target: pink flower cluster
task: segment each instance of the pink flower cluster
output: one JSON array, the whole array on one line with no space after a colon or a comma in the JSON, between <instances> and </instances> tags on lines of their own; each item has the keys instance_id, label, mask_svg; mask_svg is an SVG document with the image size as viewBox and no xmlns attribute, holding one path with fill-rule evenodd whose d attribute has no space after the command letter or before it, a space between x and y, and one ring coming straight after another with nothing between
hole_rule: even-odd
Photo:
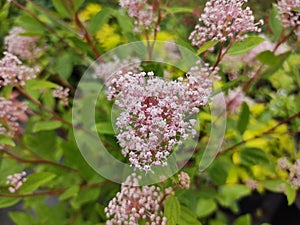
<instances>
[{"instance_id":1,"label":"pink flower cluster","mask_svg":"<svg viewBox=\"0 0 300 225\"><path fill-rule=\"evenodd\" d=\"M287 158L283 157L285 158L280 158L277 163L278 163L278 165L279 169L284 170L286 170L289 174L289 182L290 182L292 186L296 187L300 187L300 161L299 159L294 162L296 163L293 164L288 161Z\"/></svg>"},{"instance_id":2,"label":"pink flower cluster","mask_svg":"<svg viewBox=\"0 0 300 225\"><path fill-rule=\"evenodd\" d=\"M8 85L20 86L24 86L26 81L35 78L37 73L39 72L39 68L31 68L22 64L22 62L14 55L8 52L4 52L4 56L0 61L0 87Z\"/></svg>"},{"instance_id":3,"label":"pink flower cluster","mask_svg":"<svg viewBox=\"0 0 300 225\"><path fill-rule=\"evenodd\" d=\"M258 187L258 182L255 180L250 179L248 180L247 180L245 184L246 184L246 186L253 190L257 189Z\"/></svg>"},{"instance_id":4,"label":"pink flower cluster","mask_svg":"<svg viewBox=\"0 0 300 225\"><path fill-rule=\"evenodd\" d=\"M179 184L180 188L185 189L189 189L190 185L190 176L185 172L181 172L178 174Z\"/></svg>"},{"instance_id":5,"label":"pink flower cluster","mask_svg":"<svg viewBox=\"0 0 300 225\"><path fill-rule=\"evenodd\" d=\"M162 209L163 203L163 199L165 198L165 194L161 191L159 187L153 186L147 186L139 187L139 183L140 177L137 177L136 174L131 174L121 186L121 191L116 194L116 197L111 200L108 205L105 209L106 216L111 219L106 222L107 225L123 224L126 225L138 225L141 221L145 221L145 225L166 225L167 220L163 215Z\"/></svg>"},{"instance_id":6,"label":"pink flower cluster","mask_svg":"<svg viewBox=\"0 0 300 225\"><path fill-rule=\"evenodd\" d=\"M154 27L154 25L157 21L157 19L154 13L154 9L151 5L147 4L147 0L120 0L119 2L121 7L122 7L128 10L128 12L129 16L135 19L135 23L136 27L135 28L135 32L140 32L141 27L147 30L148 30Z\"/></svg>"},{"instance_id":7,"label":"pink flower cluster","mask_svg":"<svg viewBox=\"0 0 300 225\"><path fill-rule=\"evenodd\" d=\"M5 46L8 52L17 56L21 59L24 60L31 60L35 59L42 50L42 49L37 47L37 42L39 41L39 37L33 36L27 36L21 35L26 32L23 28L19 27L14 27L5 38L4 43L5 41Z\"/></svg>"},{"instance_id":8,"label":"pink flower cluster","mask_svg":"<svg viewBox=\"0 0 300 225\"><path fill-rule=\"evenodd\" d=\"M139 72L142 70L140 66L141 60L137 58L129 58L121 59L116 56L115 55L111 61L103 62L99 62L99 63L95 65L94 70L93 78L96 79L101 79L106 83L108 84L110 79L113 77L116 72L121 71L124 73L131 71L132 72Z\"/></svg>"},{"instance_id":9,"label":"pink flower cluster","mask_svg":"<svg viewBox=\"0 0 300 225\"><path fill-rule=\"evenodd\" d=\"M237 110L238 112L240 106L241 106L243 102L252 103L252 100L246 96L242 89L240 88L238 88L234 90L229 89L228 94L225 99L226 105L227 110L231 113L237 113Z\"/></svg>"},{"instance_id":10,"label":"pink flower cluster","mask_svg":"<svg viewBox=\"0 0 300 225\"><path fill-rule=\"evenodd\" d=\"M7 179L6 184L10 185L9 189L8 187L9 192L14 193L21 187L26 180L26 173L27 172L23 171L20 173L16 173L12 175L7 176Z\"/></svg>"},{"instance_id":11,"label":"pink flower cluster","mask_svg":"<svg viewBox=\"0 0 300 225\"><path fill-rule=\"evenodd\" d=\"M298 0L280 0L277 5L279 13L280 15L281 13L281 19L284 27L298 27L295 31L296 35L300 38L300 12L298 11L300 7L300 1Z\"/></svg>"},{"instance_id":12,"label":"pink flower cluster","mask_svg":"<svg viewBox=\"0 0 300 225\"><path fill-rule=\"evenodd\" d=\"M120 107L122 111L118 118L116 124L119 129L119 133L117 137L120 145L123 149L121 153L125 156L129 155L130 164L136 168L149 172L152 166L167 166L166 160L175 145L179 145L190 136L196 134L194 127L196 120L187 117L199 112L198 107L206 104L210 95L212 82L207 71L199 71L196 66L192 71L187 74L187 81L184 83L182 78L175 81L166 81L154 76L153 72L135 74L130 72L125 74L121 73L111 81L111 86L109 86L109 99L115 99L116 105Z\"/></svg>"},{"instance_id":13,"label":"pink flower cluster","mask_svg":"<svg viewBox=\"0 0 300 225\"><path fill-rule=\"evenodd\" d=\"M52 93L53 97L60 99L60 103L65 106L68 106L68 98L70 89L68 88L64 88L61 86L60 86L55 89L54 89Z\"/></svg>"},{"instance_id":14,"label":"pink flower cluster","mask_svg":"<svg viewBox=\"0 0 300 225\"><path fill-rule=\"evenodd\" d=\"M200 24L195 26L195 30L191 33L189 38L194 46L200 46L204 43L211 40L224 42L230 39L235 39L241 42L245 37L244 33L251 32L259 32L262 30L258 26L263 24L263 21L261 20L257 23L253 20L255 19L249 6L243 9L243 5L248 1L246 0L211 0L205 4L204 12L199 19Z\"/></svg>"},{"instance_id":15,"label":"pink flower cluster","mask_svg":"<svg viewBox=\"0 0 300 225\"><path fill-rule=\"evenodd\" d=\"M10 100L6 100L5 98L1 97L0 98L0 133L1 135L12 136L18 132L19 132L21 128L19 122L20 118L22 118L25 113L27 109L27 107L23 104L17 104L14 102Z\"/></svg>"}]
</instances>

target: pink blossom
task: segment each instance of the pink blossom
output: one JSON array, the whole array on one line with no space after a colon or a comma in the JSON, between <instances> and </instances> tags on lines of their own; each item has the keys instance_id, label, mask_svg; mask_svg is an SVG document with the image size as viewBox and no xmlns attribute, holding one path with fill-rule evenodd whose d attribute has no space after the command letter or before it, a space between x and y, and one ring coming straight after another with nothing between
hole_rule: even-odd
<instances>
[{"instance_id":1,"label":"pink blossom","mask_svg":"<svg viewBox=\"0 0 300 225\"><path fill-rule=\"evenodd\" d=\"M111 218L105 223L108 225L123 224L138 225L140 221L145 221L147 225L165 225L167 220L163 215L162 206L163 208L163 201L165 194L161 191L159 187L153 186L147 186L139 187L139 183L140 177L137 177L134 173L126 179L126 180L121 186L121 191L117 193L115 197L111 200L105 210L107 218Z\"/></svg>"},{"instance_id":2,"label":"pink blossom","mask_svg":"<svg viewBox=\"0 0 300 225\"><path fill-rule=\"evenodd\" d=\"M18 103L18 104L10 100L6 100L5 98L1 97L0 98L0 122L1 120L0 127L0 134L3 135L9 136L13 136L18 132L21 130L20 123L19 125L19 120L25 113L27 109L27 107L23 104Z\"/></svg>"},{"instance_id":3,"label":"pink blossom","mask_svg":"<svg viewBox=\"0 0 300 225\"><path fill-rule=\"evenodd\" d=\"M116 72L121 71L122 71L122 73L132 72L136 73L141 72L142 69L140 65L141 61L140 59L136 58L129 58L121 59L116 56L114 56L112 60L107 62L100 62L95 65L94 70L93 78L97 79L101 79L106 83L108 83L110 79Z\"/></svg>"},{"instance_id":4,"label":"pink blossom","mask_svg":"<svg viewBox=\"0 0 300 225\"><path fill-rule=\"evenodd\" d=\"M123 149L122 154L129 157L130 164L136 168L146 171L151 171L151 166L167 166L166 160L172 151L174 146L182 144L182 139L185 140L189 137L196 134L194 127L196 120L187 118L199 112L198 107L206 104L211 93L211 89L212 81L209 76L210 72L208 68L199 69L197 65L187 74L187 78L184 83L182 77L176 81L166 81L154 76L153 72L135 74L130 72L125 74L120 73L117 77L112 80L109 89L109 99L115 99L116 105L120 107L122 111L118 118L116 124L119 129L119 133L117 137L120 145Z\"/></svg>"},{"instance_id":5,"label":"pink blossom","mask_svg":"<svg viewBox=\"0 0 300 225\"><path fill-rule=\"evenodd\" d=\"M279 169L284 170L286 170L289 174L289 179L288 179L290 184L295 188L300 187L300 161L298 158L293 165L291 162L290 163L286 157L284 157L279 159L278 160L278 165Z\"/></svg>"},{"instance_id":6,"label":"pink blossom","mask_svg":"<svg viewBox=\"0 0 300 225\"><path fill-rule=\"evenodd\" d=\"M190 185L190 177L187 173L183 172L180 172L178 175L179 182L179 186L184 189L189 189Z\"/></svg>"},{"instance_id":7,"label":"pink blossom","mask_svg":"<svg viewBox=\"0 0 300 225\"><path fill-rule=\"evenodd\" d=\"M282 1L278 1L277 7L280 15L281 15L281 20L284 27L298 27L295 31L296 34L299 38L300 36L300 26L299 28L300 22L300 12L295 10L300 8L300 1L298 0L280 0Z\"/></svg>"},{"instance_id":8,"label":"pink blossom","mask_svg":"<svg viewBox=\"0 0 300 225\"><path fill-rule=\"evenodd\" d=\"M70 89L68 88L64 88L61 86L57 87L55 90L54 89L52 93L53 97L60 99L60 103L65 106L69 105L68 104L68 98Z\"/></svg>"},{"instance_id":9,"label":"pink blossom","mask_svg":"<svg viewBox=\"0 0 300 225\"><path fill-rule=\"evenodd\" d=\"M149 30L155 27L155 23L158 21L154 12L154 8L151 5L147 4L147 0L120 0L119 2L121 7L122 7L128 10L128 12L129 16L135 19L135 23L136 27L135 28L135 32L140 32L140 28L142 28L146 30Z\"/></svg>"},{"instance_id":10,"label":"pink blossom","mask_svg":"<svg viewBox=\"0 0 300 225\"><path fill-rule=\"evenodd\" d=\"M199 19L200 24L196 25L195 30L191 33L189 38L194 46L200 46L204 43L211 40L225 42L229 39L235 39L241 41L246 37L245 33L250 32L259 32L262 30L258 26L263 24L263 21L261 20L257 23L254 22L254 17L250 8L248 6L243 10L243 6L248 0L211 0L205 4L204 12Z\"/></svg>"},{"instance_id":11,"label":"pink blossom","mask_svg":"<svg viewBox=\"0 0 300 225\"><path fill-rule=\"evenodd\" d=\"M282 170L286 170L289 169L290 165L290 163L287 159L286 157L283 157L278 159L277 164L278 168Z\"/></svg>"},{"instance_id":12,"label":"pink blossom","mask_svg":"<svg viewBox=\"0 0 300 225\"><path fill-rule=\"evenodd\" d=\"M246 181L246 186L253 190L257 189L258 187L258 182L255 180L250 179Z\"/></svg>"},{"instance_id":13,"label":"pink blossom","mask_svg":"<svg viewBox=\"0 0 300 225\"><path fill-rule=\"evenodd\" d=\"M292 167L291 166L289 177L290 181L292 185L292 186L296 187L300 187L300 160L296 160L296 161Z\"/></svg>"},{"instance_id":14,"label":"pink blossom","mask_svg":"<svg viewBox=\"0 0 300 225\"><path fill-rule=\"evenodd\" d=\"M37 45L38 40L39 42L39 37L33 36L27 36L21 35L26 32L23 28L19 27L15 27L10 30L10 31L8 36L6 36L4 42L5 42L5 46L8 52L17 56L21 59L24 60L32 60L38 57L38 55L42 50L42 48L38 48Z\"/></svg>"},{"instance_id":15,"label":"pink blossom","mask_svg":"<svg viewBox=\"0 0 300 225\"><path fill-rule=\"evenodd\" d=\"M4 52L4 56L0 61L0 87L8 85L19 86L24 86L26 81L35 78L37 73L39 72L39 68L31 68L22 64L22 62L14 55L8 52Z\"/></svg>"},{"instance_id":16,"label":"pink blossom","mask_svg":"<svg viewBox=\"0 0 300 225\"><path fill-rule=\"evenodd\" d=\"M6 184L10 185L9 189L8 187L9 192L14 193L21 187L26 180L26 173L27 172L23 171L20 173L16 173L12 175L7 176L7 179Z\"/></svg>"},{"instance_id":17,"label":"pink blossom","mask_svg":"<svg viewBox=\"0 0 300 225\"><path fill-rule=\"evenodd\" d=\"M227 110L232 113L236 113L237 112L239 108L242 104L244 102L252 103L251 99L247 97L246 97L245 93L240 89L242 88L236 88L238 89L234 90L229 89L228 94L225 99L226 105Z\"/></svg>"}]
</instances>

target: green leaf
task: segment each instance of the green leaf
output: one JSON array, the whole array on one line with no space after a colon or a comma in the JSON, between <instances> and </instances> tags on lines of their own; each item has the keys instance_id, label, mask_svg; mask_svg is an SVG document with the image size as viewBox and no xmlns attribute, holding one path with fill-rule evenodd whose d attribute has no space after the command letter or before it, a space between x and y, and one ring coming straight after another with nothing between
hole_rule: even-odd
<instances>
[{"instance_id":1,"label":"green leaf","mask_svg":"<svg viewBox=\"0 0 300 225\"><path fill-rule=\"evenodd\" d=\"M167 12L171 14L186 13L192 13L193 11L193 9L192 8L184 7L168 7L164 8Z\"/></svg>"},{"instance_id":2,"label":"green leaf","mask_svg":"<svg viewBox=\"0 0 300 225\"><path fill-rule=\"evenodd\" d=\"M53 130L49 131L41 131L34 134L29 133L31 134L24 135L24 142L28 147L29 149L42 158L49 159L55 159L55 154L53 154L53 151L55 151L57 147L57 140L58 142L57 133Z\"/></svg>"},{"instance_id":3,"label":"green leaf","mask_svg":"<svg viewBox=\"0 0 300 225\"><path fill-rule=\"evenodd\" d=\"M237 42L233 44L231 48L229 50L227 54L230 55L235 56L242 55L246 53L258 45L265 41L265 39L261 37L257 36L249 36L249 37L245 39L245 40L241 42Z\"/></svg>"},{"instance_id":4,"label":"green leaf","mask_svg":"<svg viewBox=\"0 0 300 225\"><path fill-rule=\"evenodd\" d=\"M241 198L250 194L251 193L251 189L249 187L242 185L237 184L233 185L224 185L219 188L219 196L217 196L217 198L221 204L228 207L232 205L233 203Z\"/></svg>"},{"instance_id":5,"label":"green leaf","mask_svg":"<svg viewBox=\"0 0 300 225\"><path fill-rule=\"evenodd\" d=\"M114 11L114 14L113 14L116 18L121 29L122 33L127 40L130 41L139 41L138 37L137 36L132 34L133 29L134 31L134 26L132 20L129 16L123 14L118 11Z\"/></svg>"},{"instance_id":6,"label":"green leaf","mask_svg":"<svg viewBox=\"0 0 300 225\"><path fill-rule=\"evenodd\" d=\"M83 0L74 0L72 1L74 5L74 11L77 11L83 3L85 1Z\"/></svg>"},{"instance_id":7,"label":"green leaf","mask_svg":"<svg viewBox=\"0 0 300 225\"><path fill-rule=\"evenodd\" d=\"M89 23L89 30L90 30L92 34L94 34L102 28L104 24L106 24L111 16L112 16L113 12L114 12L112 8L107 7L105 8L104 8L93 17L91 19Z\"/></svg>"},{"instance_id":8,"label":"green leaf","mask_svg":"<svg viewBox=\"0 0 300 225\"><path fill-rule=\"evenodd\" d=\"M80 190L76 198L73 198L71 201L71 205L76 209L77 209L81 206L80 205L90 202L93 202L97 200L99 197L100 193L100 189L98 188L91 188L93 189Z\"/></svg>"},{"instance_id":9,"label":"green leaf","mask_svg":"<svg viewBox=\"0 0 300 225\"><path fill-rule=\"evenodd\" d=\"M224 157L220 157L213 161L213 162L211 165L208 169L208 175L214 184L219 185L225 184L228 174L228 172L233 165L230 159Z\"/></svg>"},{"instance_id":10,"label":"green leaf","mask_svg":"<svg viewBox=\"0 0 300 225\"><path fill-rule=\"evenodd\" d=\"M222 87L214 91L213 90L212 96L214 96L219 93L222 92L226 92L231 88L237 86L238 83L241 82L245 81L249 78L246 76L241 76L235 79L225 83Z\"/></svg>"},{"instance_id":11,"label":"green leaf","mask_svg":"<svg viewBox=\"0 0 300 225\"><path fill-rule=\"evenodd\" d=\"M0 136L0 144L2 144L10 146L15 147L15 143L11 138L1 135Z\"/></svg>"},{"instance_id":12,"label":"green leaf","mask_svg":"<svg viewBox=\"0 0 300 225\"><path fill-rule=\"evenodd\" d=\"M267 180L263 182L263 187L268 190L274 192L283 192L286 186L285 181L278 179L276 180Z\"/></svg>"},{"instance_id":13,"label":"green leaf","mask_svg":"<svg viewBox=\"0 0 300 225\"><path fill-rule=\"evenodd\" d=\"M251 225L251 216L248 214L241 216L236 219L232 225Z\"/></svg>"},{"instance_id":14,"label":"green leaf","mask_svg":"<svg viewBox=\"0 0 300 225\"><path fill-rule=\"evenodd\" d=\"M39 121L35 123L33 127L33 132L45 131L50 130L54 130L62 126L62 123L59 121Z\"/></svg>"},{"instance_id":15,"label":"green leaf","mask_svg":"<svg viewBox=\"0 0 300 225\"><path fill-rule=\"evenodd\" d=\"M242 149L239 155L240 159L242 165L248 166L259 165L264 165L269 164L269 158L267 154L265 152L258 148L245 148L243 149Z\"/></svg>"},{"instance_id":16,"label":"green leaf","mask_svg":"<svg viewBox=\"0 0 300 225\"><path fill-rule=\"evenodd\" d=\"M7 1L1 9L0 12L0 21L4 21L4 19L6 19L8 17L9 13L9 9L11 4L8 2Z\"/></svg>"},{"instance_id":17,"label":"green leaf","mask_svg":"<svg viewBox=\"0 0 300 225\"><path fill-rule=\"evenodd\" d=\"M287 52L285 52L281 54L276 56L278 59L276 65L275 63L264 72L262 73L261 78L264 78L265 79L272 75L281 68L283 64L286 60L291 54L291 51Z\"/></svg>"},{"instance_id":18,"label":"green leaf","mask_svg":"<svg viewBox=\"0 0 300 225\"><path fill-rule=\"evenodd\" d=\"M55 59L55 64L54 69L60 76L67 80L70 76L72 72L73 64L72 58L72 54L68 52L65 52L58 56L56 60Z\"/></svg>"},{"instance_id":19,"label":"green leaf","mask_svg":"<svg viewBox=\"0 0 300 225\"><path fill-rule=\"evenodd\" d=\"M112 134L114 135L115 133L111 123L107 122L99 122L101 123L97 123L96 126L97 131L101 134Z\"/></svg>"},{"instance_id":20,"label":"green leaf","mask_svg":"<svg viewBox=\"0 0 300 225\"><path fill-rule=\"evenodd\" d=\"M256 58L261 62L266 65L273 65L278 63L279 62L279 58L272 52L268 50L268 51L261 52Z\"/></svg>"},{"instance_id":21,"label":"green leaf","mask_svg":"<svg viewBox=\"0 0 300 225\"><path fill-rule=\"evenodd\" d=\"M56 175L52 173L48 172L41 172L39 173L35 173L28 176L26 181L23 184L19 190L20 193L22 194L26 194L31 193L37 189L41 186L47 183L56 177Z\"/></svg>"},{"instance_id":22,"label":"green leaf","mask_svg":"<svg viewBox=\"0 0 300 225\"><path fill-rule=\"evenodd\" d=\"M196 213L199 218L205 217L209 215L214 212L217 208L217 206L216 202L212 199L199 199L196 208Z\"/></svg>"},{"instance_id":23,"label":"green leaf","mask_svg":"<svg viewBox=\"0 0 300 225\"><path fill-rule=\"evenodd\" d=\"M73 10L71 8L69 3L67 2L69 1L61 0L52 0L52 2L55 8L62 18L71 18L72 15L69 14L73 12Z\"/></svg>"},{"instance_id":24,"label":"green leaf","mask_svg":"<svg viewBox=\"0 0 300 225\"><path fill-rule=\"evenodd\" d=\"M180 214L179 223L177 224L184 225L201 225L200 220L199 222L195 214L189 209L187 207L181 206L180 209L181 213Z\"/></svg>"},{"instance_id":25,"label":"green leaf","mask_svg":"<svg viewBox=\"0 0 300 225\"><path fill-rule=\"evenodd\" d=\"M128 16L123 14L118 11L114 11L114 15L116 18L120 26L124 33L125 32L132 32L133 28L134 30L134 24L133 26L132 19Z\"/></svg>"},{"instance_id":26,"label":"green leaf","mask_svg":"<svg viewBox=\"0 0 300 225\"><path fill-rule=\"evenodd\" d=\"M12 206L18 203L21 199L21 198L4 197L0 197L0 208L4 208Z\"/></svg>"},{"instance_id":27,"label":"green leaf","mask_svg":"<svg viewBox=\"0 0 300 225\"><path fill-rule=\"evenodd\" d=\"M54 88L58 87L58 85L54 83L44 80L30 79L32 80L27 81L26 86L27 89L34 90L39 90L49 88Z\"/></svg>"},{"instance_id":28,"label":"green leaf","mask_svg":"<svg viewBox=\"0 0 300 225\"><path fill-rule=\"evenodd\" d=\"M35 220L30 214L22 212L9 212L9 215L13 222L15 222L15 224L22 225L30 225L38 223Z\"/></svg>"},{"instance_id":29,"label":"green leaf","mask_svg":"<svg viewBox=\"0 0 300 225\"><path fill-rule=\"evenodd\" d=\"M167 219L167 225L171 225L174 224L174 225L178 224L180 216L180 204L176 196L170 196L166 199L164 209L164 215Z\"/></svg>"},{"instance_id":30,"label":"green leaf","mask_svg":"<svg viewBox=\"0 0 300 225\"><path fill-rule=\"evenodd\" d=\"M288 202L288 205L292 205L294 202L296 198L297 192L298 191L294 188L288 183L286 183L285 194L287 198Z\"/></svg>"},{"instance_id":31,"label":"green leaf","mask_svg":"<svg viewBox=\"0 0 300 225\"><path fill-rule=\"evenodd\" d=\"M300 8L299 7L297 8L291 8L293 9L290 11L295 12L299 13L300 12Z\"/></svg>"},{"instance_id":32,"label":"green leaf","mask_svg":"<svg viewBox=\"0 0 300 225\"><path fill-rule=\"evenodd\" d=\"M280 36L283 28L281 21L277 18L279 17L278 10L277 6L274 3L270 13L269 20L269 24L272 31L277 41Z\"/></svg>"},{"instance_id":33,"label":"green leaf","mask_svg":"<svg viewBox=\"0 0 300 225\"><path fill-rule=\"evenodd\" d=\"M61 201L67 199L71 197L77 196L77 195L79 191L79 187L80 186L77 185L73 186L67 189L64 193L59 196L59 200Z\"/></svg>"},{"instance_id":34,"label":"green leaf","mask_svg":"<svg viewBox=\"0 0 300 225\"><path fill-rule=\"evenodd\" d=\"M33 17L28 15L23 15L19 17L18 17L16 21L17 24L22 27L27 31L31 33L33 33L43 35L46 31L46 29L44 25L42 24L37 20Z\"/></svg>"},{"instance_id":35,"label":"green leaf","mask_svg":"<svg viewBox=\"0 0 300 225\"><path fill-rule=\"evenodd\" d=\"M197 52L197 55L199 55L204 52L206 51L217 44L218 42L219 41L215 41L211 40L212 41L209 41L200 46L200 47Z\"/></svg>"},{"instance_id":36,"label":"green leaf","mask_svg":"<svg viewBox=\"0 0 300 225\"><path fill-rule=\"evenodd\" d=\"M249 122L250 115L250 111L248 106L247 103L243 102L241 111L239 117L239 118L237 122L237 128L241 134L243 134L247 127Z\"/></svg>"}]
</instances>

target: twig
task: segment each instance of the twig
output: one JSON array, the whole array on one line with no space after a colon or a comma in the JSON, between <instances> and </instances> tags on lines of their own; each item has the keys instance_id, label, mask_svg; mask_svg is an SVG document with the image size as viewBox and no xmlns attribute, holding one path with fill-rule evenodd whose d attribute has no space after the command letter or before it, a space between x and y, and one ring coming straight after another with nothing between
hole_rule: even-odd
<instances>
[{"instance_id":1,"label":"twig","mask_svg":"<svg viewBox=\"0 0 300 225\"><path fill-rule=\"evenodd\" d=\"M256 140L254 139L260 138L265 135L268 135L274 132L278 127L283 125L291 121L292 120L297 118L300 117L300 112L299 112L280 122L276 125L271 128L270 128L262 133L262 134L254 136L254 137L243 140L237 143L232 146L225 149L218 154L221 155L242 145L248 142L249 141Z\"/></svg>"},{"instance_id":2,"label":"twig","mask_svg":"<svg viewBox=\"0 0 300 225\"><path fill-rule=\"evenodd\" d=\"M53 190L43 191L31 193L25 194L21 194L15 193L17 194L12 194L0 193L0 197L20 198L27 197L41 196L48 195L55 195L60 194L66 191L68 189L55 189ZM86 189L98 187L103 186L109 183L111 181L105 181L96 183L82 185L80 186L80 190L86 190Z\"/></svg>"},{"instance_id":3,"label":"twig","mask_svg":"<svg viewBox=\"0 0 300 225\"><path fill-rule=\"evenodd\" d=\"M17 161L22 163L39 164L46 164L61 168L66 170L71 171L77 174L79 174L79 171L75 169L58 163L51 161L39 158L40 159L33 159L35 160L29 159L25 159L15 155L6 150L2 149L0 149L0 152L2 152L7 155L11 158L16 160Z\"/></svg>"}]
</instances>

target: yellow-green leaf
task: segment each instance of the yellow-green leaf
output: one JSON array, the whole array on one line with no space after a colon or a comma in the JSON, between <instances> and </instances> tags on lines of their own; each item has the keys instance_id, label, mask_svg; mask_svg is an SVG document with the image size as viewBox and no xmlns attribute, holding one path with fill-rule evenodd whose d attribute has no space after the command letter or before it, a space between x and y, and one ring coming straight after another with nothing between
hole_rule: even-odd
<instances>
[{"instance_id":1,"label":"yellow-green leaf","mask_svg":"<svg viewBox=\"0 0 300 225\"><path fill-rule=\"evenodd\" d=\"M200 47L197 52L197 55L199 55L204 52L206 51L217 44L219 42L217 41L211 41L213 40L209 41L200 46Z\"/></svg>"}]
</instances>

